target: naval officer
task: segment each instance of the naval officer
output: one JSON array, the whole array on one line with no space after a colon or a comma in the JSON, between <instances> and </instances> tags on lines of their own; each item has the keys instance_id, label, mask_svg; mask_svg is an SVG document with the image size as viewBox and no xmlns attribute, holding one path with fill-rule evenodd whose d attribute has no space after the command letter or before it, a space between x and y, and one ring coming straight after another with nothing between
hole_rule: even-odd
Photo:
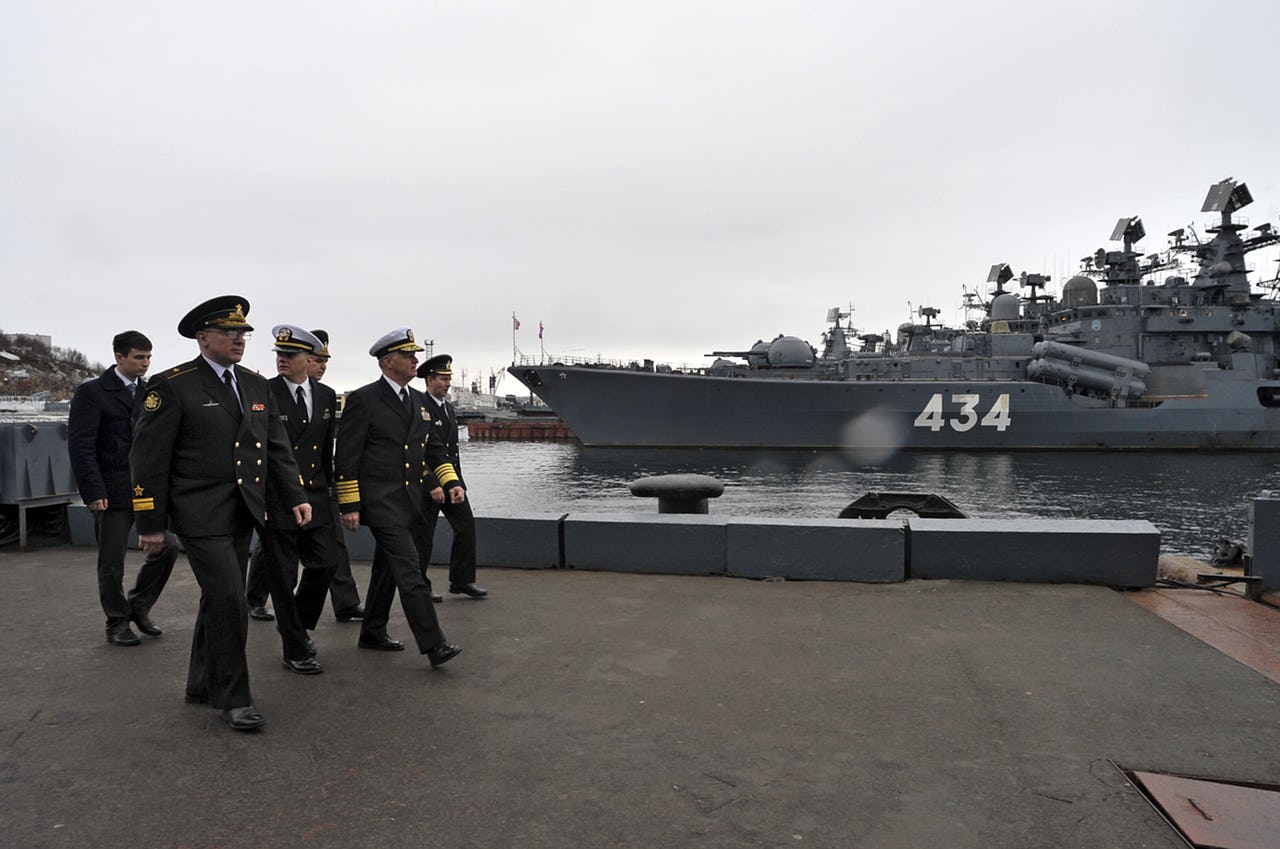
<instances>
[{"instance_id":1,"label":"naval officer","mask_svg":"<svg viewBox=\"0 0 1280 849\"><path fill-rule=\"evenodd\" d=\"M369 348L383 375L376 380L348 394L338 426L336 456L336 488L343 526L352 531L365 524L373 531L375 550L358 647L374 650L400 651L404 644L389 637L386 630L392 599L398 589L402 608L419 649L436 669L457 655L462 649L447 642L437 619L429 589L419 571L417 550L413 541L412 526L422 520L420 505L427 468L424 454L429 417L422 394L408 385L416 373L418 347L411 329L403 326L382 336Z\"/></svg>"},{"instance_id":2,"label":"naval officer","mask_svg":"<svg viewBox=\"0 0 1280 849\"><path fill-rule=\"evenodd\" d=\"M310 332L294 325L278 325L272 329L278 374L267 382L279 417L289 437L311 509L312 521L300 528L270 480L267 489L267 522L262 538L262 557L265 564L277 628L282 640L284 669L306 676L323 672L307 631L315 629L326 598L337 555L333 517L329 497L336 415L335 391L309 378L309 360L324 347L322 342ZM302 578L298 580L297 563L302 561Z\"/></svg>"},{"instance_id":3,"label":"naval officer","mask_svg":"<svg viewBox=\"0 0 1280 849\"><path fill-rule=\"evenodd\" d=\"M438 516L443 512L453 531L449 570L449 592L478 600L487 597L488 591L476 584L476 526L459 456L457 412L447 400L452 378L452 358L447 353L428 358L416 372L426 383L426 404L431 416L426 452L427 465L439 486L426 491L422 504L423 521L415 526L415 538L419 551L420 570L430 586L427 574ZM440 598L433 593L433 600Z\"/></svg>"},{"instance_id":4,"label":"naval officer","mask_svg":"<svg viewBox=\"0 0 1280 849\"><path fill-rule=\"evenodd\" d=\"M160 551L168 526L181 538L201 591L186 686L186 701L222 709L221 719L237 731L251 731L266 723L251 696L245 650L248 617L244 594L244 580L251 535L265 520L268 477L299 527L311 521L311 511L276 404L263 377L239 365L252 327L247 321L248 300L229 294L202 303L185 315L178 325L178 334L198 342L199 356L153 379L141 408L131 454L134 514L144 552Z\"/></svg>"}]
</instances>

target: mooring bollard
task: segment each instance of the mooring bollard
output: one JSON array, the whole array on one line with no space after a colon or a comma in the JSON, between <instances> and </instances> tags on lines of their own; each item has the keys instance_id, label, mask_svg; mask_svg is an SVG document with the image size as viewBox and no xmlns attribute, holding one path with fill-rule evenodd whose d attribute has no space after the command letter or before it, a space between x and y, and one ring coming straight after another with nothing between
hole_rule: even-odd
<instances>
[{"instance_id":1,"label":"mooring bollard","mask_svg":"<svg viewBox=\"0 0 1280 849\"><path fill-rule=\"evenodd\" d=\"M724 484L715 478L706 475L682 473L645 477L632 482L629 488L634 497L657 497L659 514L705 514L709 512L708 499L718 497L724 492Z\"/></svg>"}]
</instances>

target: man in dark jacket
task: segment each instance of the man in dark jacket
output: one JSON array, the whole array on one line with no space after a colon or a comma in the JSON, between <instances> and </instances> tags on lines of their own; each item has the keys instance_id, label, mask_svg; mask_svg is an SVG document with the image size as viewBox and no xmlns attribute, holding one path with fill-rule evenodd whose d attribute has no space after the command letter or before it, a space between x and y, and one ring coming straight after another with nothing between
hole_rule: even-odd
<instances>
[{"instance_id":1,"label":"man in dark jacket","mask_svg":"<svg viewBox=\"0 0 1280 849\"><path fill-rule=\"evenodd\" d=\"M162 547L166 526L171 525L182 541L201 592L186 686L186 701L222 709L222 719L235 730L250 731L266 722L252 702L245 651L248 619L243 587L250 539L265 520L268 477L299 527L311 521L311 509L275 402L263 377L239 365L249 332L247 299L229 295L210 300L192 309L178 324L179 335L197 340L201 355L155 378L142 404L130 457L139 541L147 552Z\"/></svg>"},{"instance_id":2,"label":"man in dark jacket","mask_svg":"<svg viewBox=\"0 0 1280 849\"><path fill-rule=\"evenodd\" d=\"M282 639L285 670L304 675L323 673L307 631L315 629L324 604L337 556L332 511L329 500L336 407L335 391L308 377L309 360L324 346L312 333L294 325L280 325L273 328L278 375L268 381L275 405L290 439L312 513L312 521L300 528L270 481L267 488L268 517L262 539L262 550L277 627ZM296 569L299 559L304 568L299 582Z\"/></svg>"},{"instance_id":3,"label":"man in dark jacket","mask_svg":"<svg viewBox=\"0 0 1280 849\"><path fill-rule=\"evenodd\" d=\"M389 652L403 650L403 644L388 637L386 628L393 597L398 589L403 610L420 651L425 654L434 669L460 653L460 648L447 642L436 616L429 590L418 570L418 556L410 528L421 519L420 504L426 471L424 450L429 419L422 394L407 385L416 373L418 347L409 328L399 328L384 335L369 350L378 361L383 377L348 394L338 428L336 456L336 487L343 526L353 531L363 524L369 526L375 539L375 550L358 647Z\"/></svg>"},{"instance_id":4,"label":"man in dark jacket","mask_svg":"<svg viewBox=\"0 0 1280 849\"><path fill-rule=\"evenodd\" d=\"M446 353L429 358L418 369L416 373L426 381L426 405L431 417L426 449L427 466L439 486L426 492L422 502L423 522L415 526L415 542L419 550L420 570L430 587L427 569L432 551L434 534L439 514L443 512L453 531L449 570L449 592L478 600L487 597L488 591L476 584L476 536L475 521L462 472L459 454L457 412L447 400L452 378L452 358Z\"/></svg>"},{"instance_id":5,"label":"man in dark jacket","mask_svg":"<svg viewBox=\"0 0 1280 849\"><path fill-rule=\"evenodd\" d=\"M134 523L129 463L135 421L145 392L145 375L150 366L152 343L143 333L131 330L115 335L112 345L117 365L77 388L71 403L67 434L72 471L82 499L93 515L99 549L97 567L100 602L106 616L106 640L116 646L136 646L140 641L129 625L132 620L144 634L157 638L162 632L148 616L171 573L178 552L171 536L161 548L148 554L127 597L123 590L123 577L129 531Z\"/></svg>"}]
</instances>

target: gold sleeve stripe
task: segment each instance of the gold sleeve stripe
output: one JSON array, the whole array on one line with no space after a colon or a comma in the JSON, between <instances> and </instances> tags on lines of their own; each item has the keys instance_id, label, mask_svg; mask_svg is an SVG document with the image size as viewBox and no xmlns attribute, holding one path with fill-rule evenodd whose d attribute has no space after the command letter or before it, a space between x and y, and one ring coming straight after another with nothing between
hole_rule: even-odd
<instances>
[{"instance_id":1,"label":"gold sleeve stripe","mask_svg":"<svg viewBox=\"0 0 1280 849\"><path fill-rule=\"evenodd\" d=\"M339 504L344 504L357 503L361 501L358 481L339 481L336 485L336 490Z\"/></svg>"},{"instance_id":2,"label":"gold sleeve stripe","mask_svg":"<svg viewBox=\"0 0 1280 849\"><path fill-rule=\"evenodd\" d=\"M459 476L451 463L442 463L433 470L438 482L443 486L460 480Z\"/></svg>"},{"instance_id":3,"label":"gold sleeve stripe","mask_svg":"<svg viewBox=\"0 0 1280 849\"><path fill-rule=\"evenodd\" d=\"M135 498L132 502L134 511L150 511L155 509L154 498Z\"/></svg>"}]
</instances>

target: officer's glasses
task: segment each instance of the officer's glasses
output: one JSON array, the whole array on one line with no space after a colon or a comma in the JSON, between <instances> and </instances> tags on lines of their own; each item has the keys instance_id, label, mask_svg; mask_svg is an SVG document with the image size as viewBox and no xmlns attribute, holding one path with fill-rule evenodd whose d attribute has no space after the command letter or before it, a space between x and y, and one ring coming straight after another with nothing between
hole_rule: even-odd
<instances>
[{"instance_id":1,"label":"officer's glasses","mask_svg":"<svg viewBox=\"0 0 1280 849\"><path fill-rule=\"evenodd\" d=\"M242 339L247 340L251 338L251 331L237 330L230 330L219 328L207 328L205 332L213 332L227 337L232 340Z\"/></svg>"}]
</instances>

